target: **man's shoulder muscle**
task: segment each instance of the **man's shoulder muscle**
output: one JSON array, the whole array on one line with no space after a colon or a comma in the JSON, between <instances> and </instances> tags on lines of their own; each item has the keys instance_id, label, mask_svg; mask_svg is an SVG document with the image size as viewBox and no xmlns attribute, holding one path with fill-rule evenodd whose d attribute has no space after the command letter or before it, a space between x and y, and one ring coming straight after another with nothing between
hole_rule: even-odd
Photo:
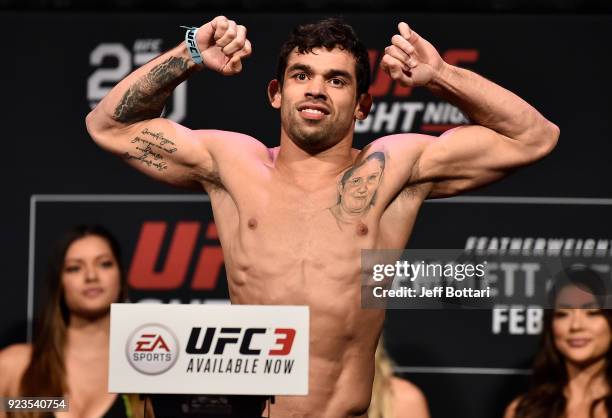
<instances>
[{"instance_id":1,"label":"man's shoulder muscle","mask_svg":"<svg viewBox=\"0 0 612 418\"><path fill-rule=\"evenodd\" d=\"M232 188L236 181L245 178L254 178L264 165L272 161L272 150L266 147L262 142L251 136L237 132L216 130L199 130L195 132L199 141L204 142L212 159L207 165L209 171L202 177L208 180L204 184L207 191Z\"/></svg>"},{"instance_id":2,"label":"man's shoulder muscle","mask_svg":"<svg viewBox=\"0 0 612 418\"><path fill-rule=\"evenodd\" d=\"M365 147L364 147L363 151L376 150L383 148L390 152L411 151L415 153L419 153L423 151L423 149L437 139L437 137L423 134L413 133L402 133L398 134L393 134L377 138Z\"/></svg>"},{"instance_id":3,"label":"man's shoulder muscle","mask_svg":"<svg viewBox=\"0 0 612 418\"><path fill-rule=\"evenodd\" d=\"M215 159L220 163L225 159L246 158L261 159L265 159L269 158L270 151L262 142L251 136L233 131L211 130L199 130L195 132L199 140L206 143L211 150Z\"/></svg>"},{"instance_id":4,"label":"man's shoulder muscle","mask_svg":"<svg viewBox=\"0 0 612 418\"><path fill-rule=\"evenodd\" d=\"M437 138L427 135L408 133L404 134L397 134L381 137L366 146L361 152L358 159L365 158L369 155L375 152L383 152L386 161L385 168L385 176L387 184L394 190L394 195L406 189L413 195L413 188L419 186L427 188L426 185L422 185L418 184L419 175L418 171L419 163L421 157L426 148L434 142Z\"/></svg>"}]
</instances>

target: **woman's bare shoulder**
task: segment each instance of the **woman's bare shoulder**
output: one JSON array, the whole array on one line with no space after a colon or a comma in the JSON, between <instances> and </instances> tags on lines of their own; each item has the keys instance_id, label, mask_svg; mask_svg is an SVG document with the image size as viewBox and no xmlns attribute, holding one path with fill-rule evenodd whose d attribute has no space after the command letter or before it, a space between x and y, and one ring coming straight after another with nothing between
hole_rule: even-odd
<instances>
[{"instance_id":1,"label":"woman's bare shoulder","mask_svg":"<svg viewBox=\"0 0 612 418\"><path fill-rule=\"evenodd\" d=\"M6 347L0 351L0 364L8 366L25 363L29 363L31 355L32 349L31 344L23 343L18 344L13 344Z\"/></svg>"},{"instance_id":2,"label":"woman's bare shoulder","mask_svg":"<svg viewBox=\"0 0 612 418\"><path fill-rule=\"evenodd\" d=\"M0 350L0 394L4 394L6 396L16 395L19 382L30 361L32 349L31 344L14 344Z\"/></svg>"},{"instance_id":3,"label":"woman's bare shoulder","mask_svg":"<svg viewBox=\"0 0 612 418\"><path fill-rule=\"evenodd\" d=\"M504 414L504 418L514 418L516 413L516 409L521 399L521 397L517 397L507 406Z\"/></svg>"},{"instance_id":4,"label":"woman's bare shoulder","mask_svg":"<svg viewBox=\"0 0 612 418\"><path fill-rule=\"evenodd\" d=\"M414 384L404 379L396 377L391 377L391 384L394 400L394 409L395 415L397 418L406 416L418 418L429 418L429 412L426 398L422 391Z\"/></svg>"}]
</instances>

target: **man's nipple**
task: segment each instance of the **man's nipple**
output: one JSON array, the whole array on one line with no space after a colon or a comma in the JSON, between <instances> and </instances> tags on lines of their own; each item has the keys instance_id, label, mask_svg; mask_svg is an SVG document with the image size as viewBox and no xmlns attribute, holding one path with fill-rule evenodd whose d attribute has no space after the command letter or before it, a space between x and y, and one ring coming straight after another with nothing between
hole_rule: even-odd
<instances>
[{"instance_id":1,"label":"man's nipple","mask_svg":"<svg viewBox=\"0 0 612 418\"><path fill-rule=\"evenodd\" d=\"M248 221L248 228L254 230L257 226L257 220L254 218L250 218Z\"/></svg>"},{"instance_id":2,"label":"man's nipple","mask_svg":"<svg viewBox=\"0 0 612 418\"><path fill-rule=\"evenodd\" d=\"M365 236L368 232L368 226L361 222L360 221L357 225L357 234L360 236Z\"/></svg>"}]
</instances>

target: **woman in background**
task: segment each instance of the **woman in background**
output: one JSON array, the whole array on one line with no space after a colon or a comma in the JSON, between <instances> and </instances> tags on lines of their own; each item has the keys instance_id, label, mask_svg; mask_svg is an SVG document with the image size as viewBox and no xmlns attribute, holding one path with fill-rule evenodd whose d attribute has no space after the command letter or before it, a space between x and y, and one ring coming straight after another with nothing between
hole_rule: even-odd
<instances>
[{"instance_id":1,"label":"woman in background","mask_svg":"<svg viewBox=\"0 0 612 418\"><path fill-rule=\"evenodd\" d=\"M371 402L368 411L368 418L429 418L429 413L426 398L418 387L406 380L394 376L393 371L393 364L384 347L382 336L379 340L375 356L375 374L374 378Z\"/></svg>"},{"instance_id":2,"label":"woman in background","mask_svg":"<svg viewBox=\"0 0 612 418\"><path fill-rule=\"evenodd\" d=\"M514 400L507 408L505 418L599 418L612 417L612 398L610 390L612 379L612 368L610 344L612 339L612 312L604 308L608 292L603 282L596 272L583 266L577 266L567 269L557 276L549 299L554 309L545 310L544 316L542 342L534 362L531 389L525 394Z\"/></svg>"},{"instance_id":3,"label":"woman in background","mask_svg":"<svg viewBox=\"0 0 612 418\"><path fill-rule=\"evenodd\" d=\"M0 396L10 397L25 396L66 396L69 402L69 412L55 412L57 418L138 418L144 416L143 403L136 395L120 395L108 393L108 363L111 303L127 300L127 285L122 269L119 246L113 236L105 229L99 226L79 226L71 230L58 242L50 259L47 275L47 282L50 290L33 344L17 344L9 346L0 352ZM52 413L12 413L13 416L46 417ZM0 418L5 418L6 414L0 411Z\"/></svg>"}]
</instances>

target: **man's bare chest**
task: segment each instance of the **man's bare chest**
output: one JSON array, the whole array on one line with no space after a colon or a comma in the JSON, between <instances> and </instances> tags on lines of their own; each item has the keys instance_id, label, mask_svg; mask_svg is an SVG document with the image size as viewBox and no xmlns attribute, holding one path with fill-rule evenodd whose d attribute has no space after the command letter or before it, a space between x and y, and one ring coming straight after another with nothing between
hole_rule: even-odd
<instances>
[{"instance_id":1,"label":"man's bare chest","mask_svg":"<svg viewBox=\"0 0 612 418\"><path fill-rule=\"evenodd\" d=\"M229 198L217 199L212 196L214 214L217 221L224 224L233 225L249 236L270 237L292 241L295 245L324 239L371 238L380 219L380 210L371 206L357 213L345 214L340 206L341 197L336 184L332 181L317 187L304 188L278 181L271 181L252 188L227 191Z\"/></svg>"},{"instance_id":2,"label":"man's bare chest","mask_svg":"<svg viewBox=\"0 0 612 418\"><path fill-rule=\"evenodd\" d=\"M332 211L338 197L333 186L313 191L298 190L294 188L262 188L259 192L247 197L237 196L221 199L212 198L214 214L225 256L228 261L252 270L259 265L264 266L266 275L275 276L281 275L281 270L292 270L296 268L331 271L347 262L358 267L361 249L375 247L378 220L371 214L365 214L348 222L338 219Z\"/></svg>"}]
</instances>

